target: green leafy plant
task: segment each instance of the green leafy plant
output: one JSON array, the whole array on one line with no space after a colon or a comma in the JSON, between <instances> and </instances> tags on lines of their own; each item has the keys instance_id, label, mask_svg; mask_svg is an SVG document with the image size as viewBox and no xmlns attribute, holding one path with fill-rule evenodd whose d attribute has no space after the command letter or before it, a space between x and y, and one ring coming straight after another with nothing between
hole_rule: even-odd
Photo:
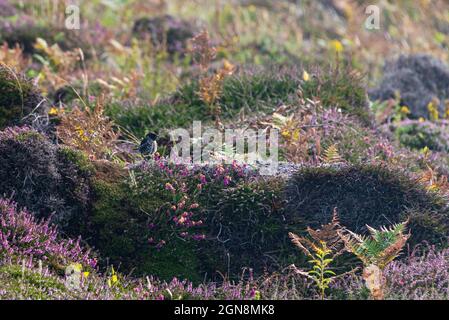
<instances>
[{"instance_id":1,"label":"green leafy plant","mask_svg":"<svg viewBox=\"0 0 449 320\"><path fill-rule=\"evenodd\" d=\"M332 270L330 266L338 256L344 253L344 246L342 240L338 235L341 228L336 209L334 209L332 220L329 224L323 225L321 229L314 230L307 227L308 236L301 237L290 232L289 235L293 243L310 259L309 261L312 265L311 270L307 271L300 270L293 265L294 270L299 274L311 279L315 284L319 291L320 298L324 300L326 290L335 279L344 275L338 275Z\"/></svg>"},{"instance_id":2,"label":"green leafy plant","mask_svg":"<svg viewBox=\"0 0 449 320\"><path fill-rule=\"evenodd\" d=\"M345 245L346 250L352 253L361 260L364 266L363 277L369 290L374 299L379 300L384 299L383 271L387 265L395 259L400 253L406 242L409 238L411 234L404 234L408 221L391 226L390 228L384 227L377 229L367 226L370 236L365 236L357 234L346 229L339 230L338 233Z\"/></svg>"}]
</instances>

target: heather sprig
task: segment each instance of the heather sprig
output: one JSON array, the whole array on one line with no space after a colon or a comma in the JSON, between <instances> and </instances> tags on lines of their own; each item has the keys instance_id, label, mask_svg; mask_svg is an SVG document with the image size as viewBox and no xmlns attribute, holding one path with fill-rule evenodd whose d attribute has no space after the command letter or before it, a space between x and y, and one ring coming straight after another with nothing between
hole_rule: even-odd
<instances>
[{"instance_id":1,"label":"heather sprig","mask_svg":"<svg viewBox=\"0 0 449 320\"><path fill-rule=\"evenodd\" d=\"M25 209L19 209L15 203L9 200L0 199L0 257L7 258L13 261L32 257L36 260L41 260L53 267L57 269L62 269L70 263L80 263L87 267L95 268L97 263L95 258L91 255L90 251L83 248L80 238L76 240L70 239L63 239L55 226L51 225L49 220L37 221L33 215Z\"/></svg>"}]
</instances>

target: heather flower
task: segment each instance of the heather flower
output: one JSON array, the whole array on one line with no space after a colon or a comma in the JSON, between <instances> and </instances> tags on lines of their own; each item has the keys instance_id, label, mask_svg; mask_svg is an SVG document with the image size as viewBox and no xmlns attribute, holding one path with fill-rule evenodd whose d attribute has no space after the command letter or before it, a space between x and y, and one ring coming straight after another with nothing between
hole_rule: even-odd
<instances>
[{"instance_id":1,"label":"heather flower","mask_svg":"<svg viewBox=\"0 0 449 320\"><path fill-rule=\"evenodd\" d=\"M172 192L176 192L176 189L174 188L172 184L167 182L165 185L165 189L170 191Z\"/></svg>"},{"instance_id":2,"label":"heather flower","mask_svg":"<svg viewBox=\"0 0 449 320\"><path fill-rule=\"evenodd\" d=\"M67 265L71 263L80 264L94 268L97 262L91 255L89 251L82 248L80 239L76 240L70 239L62 239L59 235L57 228L50 224L49 220L37 221L31 213L24 209L18 209L16 204L8 200L0 199L0 256L7 257L12 260L30 257L44 261L53 266Z\"/></svg>"},{"instance_id":3,"label":"heather flower","mask_svg":"<svg viewBox=\"0 0 449 320\"><path fill-rule=\"evenodd\" d=\"M232 179L230 176L226 175L224 178L223 182L224 184L224 186L228 186L230 183Z\"/></svg>"}]
</instances>

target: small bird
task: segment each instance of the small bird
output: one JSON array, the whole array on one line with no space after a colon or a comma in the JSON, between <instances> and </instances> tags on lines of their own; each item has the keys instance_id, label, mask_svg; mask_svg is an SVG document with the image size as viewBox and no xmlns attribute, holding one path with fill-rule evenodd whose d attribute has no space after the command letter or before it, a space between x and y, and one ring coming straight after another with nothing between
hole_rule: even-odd
<instances>
[{"instance_id":1,"label":"small bird","mask_svg":"<svg viewBox=\"0 0 449 320\"><path fill-rule=\"evenodd\" d=\"M155 133L149 132L145 137L141 142L141 143L138 149L141 154L145 157L150 157L154 155L156 153L157 149L157 144L156 140L158 137Z\"/></svg>"}]
</instances>

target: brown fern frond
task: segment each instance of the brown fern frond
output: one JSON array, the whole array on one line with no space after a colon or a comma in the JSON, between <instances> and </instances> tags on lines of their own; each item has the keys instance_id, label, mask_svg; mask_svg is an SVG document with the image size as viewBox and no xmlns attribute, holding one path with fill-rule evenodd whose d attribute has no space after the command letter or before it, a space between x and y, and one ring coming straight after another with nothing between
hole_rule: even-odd
<instances>
[{"instance_id":1,"label":"brown fern frond","mask_svg":"<svg viewBox=\"0 0 449 320\"><path fill-rule=\"evenodd\" d=\"M338 234L338 232L341 228L339 219L336 208L334 208L332 219L330 223L322 225L320 229L314 230L308 227L307 231L314 242L318 243L322 241L326 243L327 247L331 249L337 253L342 249L343 245L342 241Z\"/></svg>"},{"instance_id":2,"label":"brown fern frond","mask_svg":"<svg viewBox=\"0 0 449 320\"><path fill-rule=\"evenodd\" d=\"M289 236L293 244L295 245L308 256L313 258L313 254L304 246L302 242L305 240L304 238L300 237L295 234L291 232L289 232Z\"/></svg>"}]
</instances>

